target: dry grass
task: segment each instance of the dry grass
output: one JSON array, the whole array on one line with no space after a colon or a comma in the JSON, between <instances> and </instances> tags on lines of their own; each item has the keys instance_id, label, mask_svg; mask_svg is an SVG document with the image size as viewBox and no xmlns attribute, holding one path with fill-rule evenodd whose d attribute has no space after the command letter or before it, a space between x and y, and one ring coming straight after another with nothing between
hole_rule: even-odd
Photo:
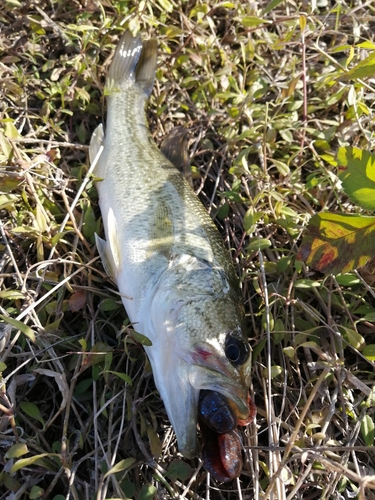
<instances>
[{"instance_id":1,"label":"dry grass","mask_svg":"<svg viewBox=\"0 0 375 500\"><path fill-rule=\"evenodd\" d=\"M344 81L345 71L375 49L363 41L374 41L375 8L372 2L221 2L181 1L49 0L29 1L5 0L0 13L0 310L0 368L2 375L0 402L0 498L25 499L183 498L326 499L375 499L374 396L374 362L361 354L364 345L372 344L375 328L374 274L371 266L347 276L322 276L295 259L308 217L319 210L358 212L342 194L332 162L337 146L354 145L374 150L374 81ZM253 353L253 393L258 409L257 420L243 432L245 467L238 481L222 487L207 477L199 458L189 461L179 456L175 438L153 383L151 372L139 338L132 332L113 283L105 276L94 245L94 232L102 233L97 197L87 166L87 145L94 127L103 119L102 89L109 59L119 34L127 25L159 40L159 68L148 110L151 131L159 145L172 127L184 125L190 132L189 148L196 191L212 214L235 261L241 280Z\"/></svg>"}]
</instances>

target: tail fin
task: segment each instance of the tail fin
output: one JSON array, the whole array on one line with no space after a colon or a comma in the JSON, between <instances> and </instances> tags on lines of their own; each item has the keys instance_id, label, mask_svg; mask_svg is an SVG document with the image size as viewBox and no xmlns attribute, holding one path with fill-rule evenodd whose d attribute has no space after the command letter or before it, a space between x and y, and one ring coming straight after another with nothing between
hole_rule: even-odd
<instances>
[{"instance_id":1,"label":"tail fin","mask_svg":"<svg viewBox=\"0 0 375 500\"><path fill-rule=\"evenodd\" d=\"M128 29L121 38L117 46L113 60L109 69L106 86L110 90L120 87L123 82L130 81L136 82L148 97L151 92L155 75L157 58L157 44L156 40L145 41L143 45L140 35L133 37Z\"/></svg>"}]
</instances>

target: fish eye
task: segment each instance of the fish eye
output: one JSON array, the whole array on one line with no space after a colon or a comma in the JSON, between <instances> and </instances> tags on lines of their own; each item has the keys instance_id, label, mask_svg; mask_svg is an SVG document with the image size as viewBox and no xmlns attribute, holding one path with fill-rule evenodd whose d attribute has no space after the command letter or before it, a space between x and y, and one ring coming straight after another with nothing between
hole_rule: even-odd
<instances>
[{"instance_id":1,"label":"fish eye","mask_svg":"<svg viewBox=\"0 0 375 500\"><path fill-rule=\"evenodd\" d=\"M249 356L249 352L250 352L248 344L243 340L233 336L228 335L226 339L225 346L225 354L229 361L236 366L239 366L245 363Z\"/></svg>"}]
</instances>

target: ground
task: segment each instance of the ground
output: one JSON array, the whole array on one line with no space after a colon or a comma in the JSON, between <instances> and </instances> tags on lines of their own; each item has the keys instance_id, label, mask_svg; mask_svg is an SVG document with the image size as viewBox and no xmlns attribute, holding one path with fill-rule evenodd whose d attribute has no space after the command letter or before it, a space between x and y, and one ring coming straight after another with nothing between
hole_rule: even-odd
<instances>
[{"instance_id":1,"label":"ground","mask_svg":"<svg viewBox=\"0 0 375 500\"><path fill-rule=\"evenodd\" d=\"M339 147L355 146L368 151L374 150L374 81L369 74L349 74L350 70L374 53L375 8L372 1L218 1L4 0L0 12L0 366L2 373L0 401L0 498L89 499L132 498L143 500L155 498L332 499L375 499L374 398L374 356L370 355L375 326L375 283L372 263L345 274L324 274L307 265L299 251L311 215L323 212L370 215L347 198L338 177L336 155ZM187 128L194 187L219 229L240 277L252 352L252 394L257 407L257 419L242 432L244 468L239 480L222 486L208 477L199 457L188 461L178 454L176 440L156 390L140 338L130 326L113 282L107 277L96 251L94 234L103 232L95 187L88 171L88 144L94 128L105 119L104 80L116 42L125 28L158 39L159 55L156 82L147 110L151 133L159 146L174 126Z\"/></svg>"}]
</instances>

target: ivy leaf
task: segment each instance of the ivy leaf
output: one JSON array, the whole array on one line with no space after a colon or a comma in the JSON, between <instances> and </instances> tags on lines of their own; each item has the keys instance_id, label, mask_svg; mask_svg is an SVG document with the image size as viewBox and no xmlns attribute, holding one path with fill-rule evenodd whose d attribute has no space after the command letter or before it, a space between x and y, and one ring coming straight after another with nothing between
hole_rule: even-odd
<instances>
[{"instance_id":1,"label":"ivy leaf","mask_svg":"<svg viewBox=\"0 0 375 500\"><path fill-rule=\"evenodd\" d=\"M375 217L369 217L327 213L321 213L312 217L307 228L307 233L303 239L297 258L304 261L311 267L323 273L339 274L348 272L361 267L375 255Z\"/></svg>"},{"instance_id":2,"label":"ivy leaf","mask_svg":"<svg viewBox=\"0 0 375 500\"><path fill-rule=\"evenodd\" d=\"M339 175L345 193L350 197L351 201L364 209L374 211L375 209L375 154L353 147L340 147L337 156Z\"/></svg>"}]
</instances>

